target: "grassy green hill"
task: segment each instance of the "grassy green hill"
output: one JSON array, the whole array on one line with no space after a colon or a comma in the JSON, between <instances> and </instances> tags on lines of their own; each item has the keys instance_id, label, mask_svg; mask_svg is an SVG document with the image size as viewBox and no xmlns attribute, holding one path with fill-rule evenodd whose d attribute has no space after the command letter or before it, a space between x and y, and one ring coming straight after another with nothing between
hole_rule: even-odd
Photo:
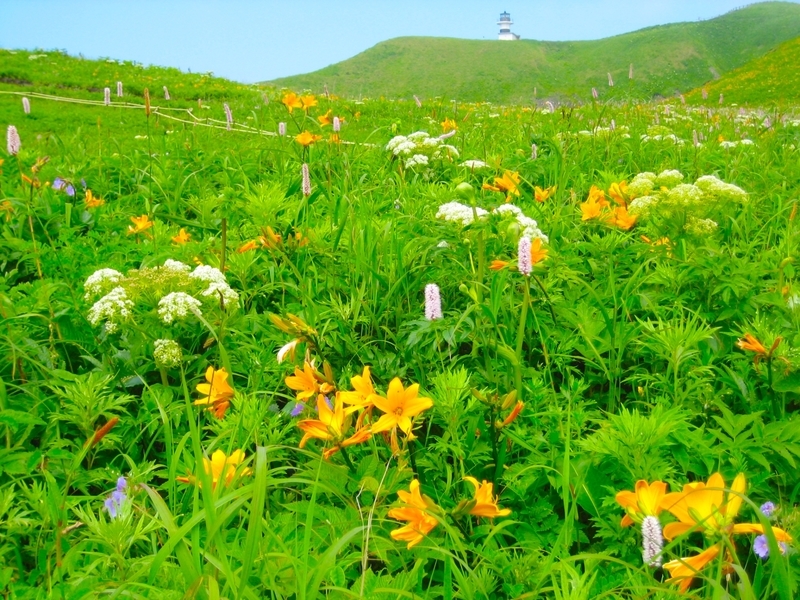
<instances>
[{"instance_id":1,"label":"grassy green hill","mask_svg":"<svg viewBox=\"0 0 800 600\"><path fill-rule=\"evenodd\" d=\"M708 21L663 25L596 41L564 42L547 42L528 40L513 42L466 40L446 38L407 37L388 40L352 58L312 73L278 79L269 83L296 89L321 90L324 84L333 92L345 96L367 96L410 97L413 93L423 97L442 96L472 101L529 102L536 92L539 99L590 98L591 87L596 87L603 98L645 98L689 90L732 70L769 51L782 42L800 36L800 4L785 2L767 2L749 6ZM610 71L616 87L608 88L607 75ZM628 73L631 62L634 66L634 80L629 82Z\"/></svg>"},{"instance_id":2,"label":"grassy green hill","mask_svg":"<svg viewBox=\"0 0 800 600\"><path fill-rule=\"evenodd\" d=\"M710 82L703 87L709 92L709 102L716 103L720 94L724 95L726 101L741 104L796 103L800 97L800 72L797 68L797 61L800 54L800 37L784 43L768 53L749 62L745 65L726 74L719 80ZM688 100L702 100L702 87L687 95Z\"/></svg>"}]
</instances>

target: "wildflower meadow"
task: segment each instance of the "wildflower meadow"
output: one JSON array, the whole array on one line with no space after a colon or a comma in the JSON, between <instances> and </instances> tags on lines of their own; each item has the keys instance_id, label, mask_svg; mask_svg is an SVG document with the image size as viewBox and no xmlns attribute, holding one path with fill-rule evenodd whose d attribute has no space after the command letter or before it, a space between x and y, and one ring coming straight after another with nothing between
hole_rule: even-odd
<instances>
[{"instance_id":1,"label":"wildflower meadow","mask_svg":"<svg viewBox=\"0 0 800 600\"><path fill-rule=\"evenodd\" d=\"M331 93L240 85L204 75L47 53L0 51L9 73L0 78L0 233L0 590L5 598L487 599L724 598L791 600L798 597L800 513L800 299L799 264L800 113L790 106L736 106L707 93L656 101L604 100L603 90L587 89L580 102L503 105L444 97L340 98Z\"/></svg>"}]
</instances>

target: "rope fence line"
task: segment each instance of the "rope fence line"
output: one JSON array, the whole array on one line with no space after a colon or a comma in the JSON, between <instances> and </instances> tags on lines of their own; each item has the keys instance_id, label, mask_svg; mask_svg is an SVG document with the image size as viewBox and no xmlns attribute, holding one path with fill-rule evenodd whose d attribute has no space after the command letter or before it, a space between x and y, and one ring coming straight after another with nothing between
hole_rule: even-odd
<instances>
[{"instance_id":1,"label":"rope fence line","mask_svg":"<svg viewBox=\"0 0 800 600\"><path fill-rule=\"evenodd\" d=\"M189 109L174 107L160 107L151 105L151 112L161 117L194 126L200 126L229 131L272 137L279 135L274 132L260 129L234 121L229 129L227 122L209 117L199 117L193 113L193 109ZM112 102L107 104L103 101L65 97L35 92L24 92L5 90L0 90L0 94L20 96L67 103L80 104L91 106L114 107L118 108L144 110L146 105L127 102ZM193 120L182 119L161 111L186 112ZM358 145L370 147L374 147L378 145L367 143L360 143L341 140L337 142L346 145Z\"/></svg>"}]
</instances>

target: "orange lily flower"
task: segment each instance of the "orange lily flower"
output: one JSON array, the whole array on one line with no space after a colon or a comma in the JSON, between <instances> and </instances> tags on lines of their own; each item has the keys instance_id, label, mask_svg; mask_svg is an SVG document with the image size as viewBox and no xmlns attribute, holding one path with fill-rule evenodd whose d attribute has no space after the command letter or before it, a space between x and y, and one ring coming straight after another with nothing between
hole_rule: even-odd
<instances>
[{"instance_id":1,"label":"orange lily flower","mask_svg":"<svg viewBox=\"0 0 800 600\"><path fill-rule=\"evenodd\" d=\"M237 249L237 253L243 253L254 250L259 246L259 240L250 240L241 246Z\"/></svg>"},{"instance_id":2,"label":"orange lily flower","mask_svg":"<svg viewBox=\"0 0 800 600\"><path fill-rule=\"evenodd\" d=\"M524 407L524 403L521 401L517 401L514 407L509 415L501 422L498 421L496 424L497 429L501 429L513 423L521 412Z\"/></svg>"},{"instance_id":3,"label":"orange lily flower","mask_svg":"<svg viewBox=\"0 0 800 600\"><path fill-rule=\"evenodd\" d=\"M407 548L410 549L421 541L433 529L438 525L438 521L429 514L429 510L438 508L432 500L421 495L419 480L414 480L410 483L409 492L402 490L397 492L403 506L389 510L387 516L393 519L409 522L406 525L394 530L390 534L393 539L400 541L408 542Z\"/></svg>"},{"instance_id":4,"label":"orange lily flower","mask_svg":"<svg viewBox=\"0 0 800 600\"><path fill-rule=\"evenodd\" d=\"M610 224L624 230L628 230L632 228L638 219L638 215L630 215L625 206L618 206L614 208L613 213L605 220Z\"/></svg>"},{"instance_id":5,"label":"orange lily flower","mask_svg":"<svg viewBox=\"0 0 800 600\"><path fill-rule=\"evenodd\" d=\"M354 391L345 391L341 393L342 399L345 404L353 405L346 412L353 412L359 409L363 408L367 409L373 406L372 396L376 395L374 387L371 378L370 366L364 366L361 375L356 375L351 378L351 384Z\"/></svg>"},{"instance_id":6,"label":"orange lily flower","mask_svg":"<svg viewBox=\"0 0 800 600\"><path fill-rule=\"evenodd\" d=\"M758 355L767 355L767 351L761 342L750 333L746 333L743 339L738 340L736 344L738 348L756 353Z\"/></svg>"},{"instance_id":7,"label":"orange lily flower","mask_svg":"<svg viewBox=\"0 0 800 600\"><path fill-rule=\"evenodd\" d=\"M442 126L443 132L447 132L453 130L457 130L457 125L455 121L447 117L441 124Z\"/></svg>"},{"instance_id":8,"label":"orange lily flower","mask_svg":"<svg viewBox=\"0 0 800 600\"><path fill-rule=\"evenodd\" d=\"M656 481L651 484L644 480L638 480L635 485L635 491L621 491L616 496L616 501L627 511L621 522L621 527L627 527L636 523L641 523L644 517L649 516L657 517L662 509L661 502L666 493L667 484L661 481Z\"/></svg>"},{"instance_id":9,"label":"orange lily flower","mask_svg":"<svg viewBox=\"0 0 800 600\"><path fill-rule=\"evenodd\" d=\"M728 490L720 473L714 473L707 482L698 482L686 484L681 492L666 493L659 505L680 520L664 526L663 537L668 540L692 531L702 531L706 536L727 537L737 534L764 534L765 530L761 524L747 523L734 523L741 507L746 489L746 480L744 474L739 474ZM680 582L680 590L688 589L694 574L719 554L719 543L715 551L713 546L695 557L671 561L663 566L672 573L671 582ZM793 538L783 530L772 526L771 530L778 542L789 542Z\"/></svg>"},{"instance_id":10,"label":"orange lily flower","mask_svg":"<svg viewBox=\"0 0 800 600\"><path fill-rule=\"evenodd\" d=\"M219 482L223 482L227 486L232 483L240 466L245 459L245 455L242 450L235 450L230 456L226 456L222 450L216 450L212 455L211 459L203 457L204 471L212 476L212 487L215 488ZM176 480L184 483L196 483L196 478L192 475L187 477L177 477ZM241 476L251 475L251 469L246 468L241 470Z\"/></svg>"},{"instance_id":11,"label":"orange lily flower","mask_svg":"<svg viewBox=\"0 0 800 600\"><path fill-rule=\"evenodd\" d=\"M130 219L134 224L133 226L129 226L128 231L128 235L141 233L154 226L154 222L150 221L148 215L144 214L139 217L131 217Z\"/></svg>"},{"instance_id":12,"label":"orange lily flower","mask_svg":"<svg viewBox=\"0 0 800 600\"><path fill-rule=\"evenodd\" d=\"M300 97L299 99L302 105L302 107L307 113L310 108L318 105L318 101L316 99L314 95L305 95Z\"/></svg>"},{"instance_id":13,"label":"orange lily flower","mask_svg":"<svg viewBox=\"0 0 800 600\"><path fill-rule=\"evenodd\" d=\"M297 397L297 401L305 401L320 392L324 394L330 393L334 389L332 385L324 382L320 384L320 377L310 363L307 360L302 371L296 366L294 375L285 378L285 383L289 388L298 392Z\"/></svg>"},{"instance_id":14,"label":"orange lily flower","mask_svg":"<svg viewBox=\"0 0 800 600\"><path fill-rule=\"evenodd\" d=\"M303 146L307 147L321 139L323 136L312 134L306 130L295 137L295 140Z\"/></svg>"},{"instance_id":15,"label":"orange lily flower","mask_svg":"<svg viewBox=\"0 0 800 600\"><path fill-rule=\"evenodd\" d=\"M320 125L320 126L324 126L332 124L332 117L331 119L332 112L331 108L323 115L318 115L317 119Z\"/></svg>"},{"instance_id":16,"label":"orange lily flower","mask_svg":"<svg viewBox=\"0 0 800 600\"><path fill-rule=\"evenodd\" d=\"M178 234L170 239L175 243L178 244L184 244L190 241L191 237L186 231L185 228L181 228Z\"/></svg>"},{"instance_id":17,"label":"orange lily flower","mask_svg":"<svg viewBox=\"0 0 800 600\"><path fill-rule=\"evenodd\" d=\"M534 197L537 202L543 203L548 199L556 192L557 186L553 186L543 189L538 186L534 186Z\"/></svg>"},{"instance_id":18,"label":"orange lily flower","mask_svg":"<svg viewBox=\"0 0 800 600\"><path fill-rule=\"evenodd\" d=\"M87 209L90 208L96 208L101 206L105 204L105 201L101 198L94 196L91 190L87 188L84 202Z\"/></svg>"},{"instance_id":19,"label":"orange lily flower","mask_svg":"<svg viewBox=\"0 0 800 600\"><path fill-rule=\"evenodd\" d=\"M508 261L496 260L492 260L489 267L490 270L498 271L506 268L510 265Z\"/></svg>"},{"instance_id":20,"label":"orange lily flower","mask_svg":"<svg viewBox=\"0 0 800 600\"><path fill-rule=\"evenodd\" d=\"M491 518L502 516L506 516L511 513L511 509L500 509L498 506L498 499L493 496L493 484L485 480L480 483L473 477L468 476L463 478L475 487L474 506L470 509L469 513L475 516Z\"/></svg>"},{"instance_id":21,"label":"orange lily flower","mask_svg":"<svg viewBox=\"0 0 800 600\"><path fill-rule=\"evenodd\" d=\"M533 239L531 243L531 247L530 251L531 257L531 264L534 265L546 259L549 252L549 250L541 248L542 244L542 239L537 237Z\"/></svg>"},{"instance_id":22,"label":"orange lily flower","mask_svg":"<svg viewBox=\"0 0 800 600\"><path fill-rule=\"evenodd\" d=\"M618 183L612 183L608 191L608 195L618 204L622 206L627 206L628 194L628 187L626 181L622 181Z\"/></svg>"},{"instance_id":23,"label":"orange lily flower","mask_svg":"<svg viewBox=\"0 0 800 600\"><path fill-rule=\"evenodd\" d=\"M196 386L196 390L205 396L195 401L193 405L210 405L208 409L217 419L222 419L230 405L230 402L234 395L234 391L227 381L229 374L225 368L217 370L209 366L206 372L205 376L207 383L201 383Z\"/></svg>"},{"instance_id":24,"label":"orange lily flower","mask_svg":"<svg viewBox=\"0 0 800 600\"><path fill-rule=\"evenodd\" d=\"M303 103L300 98L293 92L289 92L282 98L282 102L286 107L290 114L292 113L294 108L303 108Z\"/></svg>"},{"instance_id":25,"label":"orange lily flower","mask_svg":"<svg viewBox=\"0 0 800 600\"><path fill-rule=\"evenodd\" d=\"M664 568L670 572L670 578L665 581L668 583L679 583L679 592L686 592L691 584L694 578L707 564L717 558L721 550L720 544L714 544L700 554L687 558L676 559L665 564Z\"/></svg>"},{"instance_id":26,"label":"orange lily flower","mask_svg":"<svg viewBox=\"0 0 800 600\"><path fill-rule=\"evenodd\" d=\"M372 426L372 432L377 433L392 430L399 428L407 435L411 435L412 423L412 418L433 406L433 401L426 397L418 397L419 384L413 384L405 390L399 378L395 377L388 386L387 398L374 394L370 396L373 404L384 413Z\"/></svg>"},{"instance_id":27,"label":"orange lily flower","mask_svg":"<svg viewBox=\"0 0 800 600\"><path fill-rule=\"evenodd\" d=\"M520 196L518 185L521 180L520 176L517 172L505 171L502 177L498 178L494 178L494 186L487 183L483 184L482 189L492 191L507 193L507 201L510 200L511 195Z\"/></svg>"},{"instance_id":28,"label":"orange lily flower","mask_svg":"<svg viewBox=\"0 0 800 600\"><path fill-rule=\"evenodd\" d=\"M309 419L298 422L298 426L305 433L298 447L303 448L309 439L313 438L328 441L334 441L335 445L324 452L323 457L327 459L341 448L365 442L371 437L372 433L367 428L360 428L349 438L343 439L345 430L349 427L340 394L336 394L332 409L323 394L319 394L317 399L318 419Z\"/></svg>"}]
</instances>

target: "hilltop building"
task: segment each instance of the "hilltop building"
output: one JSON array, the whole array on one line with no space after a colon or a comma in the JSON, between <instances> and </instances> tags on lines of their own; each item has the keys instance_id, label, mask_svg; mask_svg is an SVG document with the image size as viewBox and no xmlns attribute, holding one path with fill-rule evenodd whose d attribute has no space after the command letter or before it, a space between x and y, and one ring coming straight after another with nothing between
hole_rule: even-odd
<instances>
[{"instance_id":1,"label":"hilltop building","mask_svg":"<svg viewBox=\"0 0 800 600\"><path fill-rule=\"evenodd\" d=\"M521 36L512 33L510 28L513 23L508 12L502 12L500 18L497 23L500 28L498 39L501 40L519 40Z\"/></svg>"}]
</instances>

